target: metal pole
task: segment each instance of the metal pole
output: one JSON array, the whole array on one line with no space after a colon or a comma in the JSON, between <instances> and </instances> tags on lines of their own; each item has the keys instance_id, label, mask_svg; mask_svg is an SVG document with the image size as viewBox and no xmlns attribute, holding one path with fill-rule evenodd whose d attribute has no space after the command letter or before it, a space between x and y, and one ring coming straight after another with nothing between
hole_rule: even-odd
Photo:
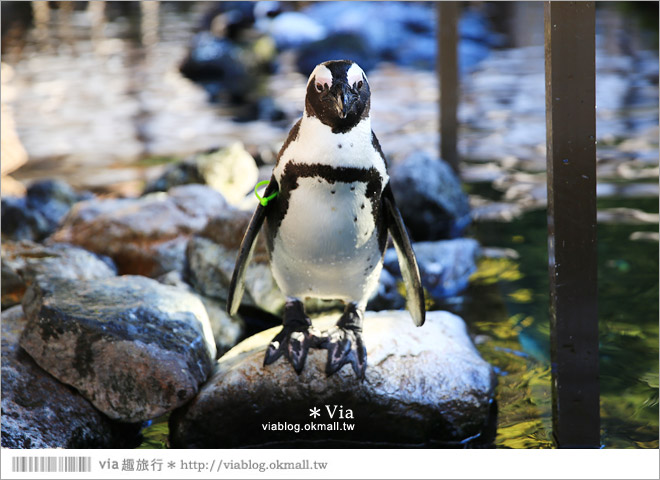
<instances>
[{"instance_id":1,"label":"metal pole","mask_svg":"<svg viewBox=\"0 0 660 480\"><path fill-rule=\"evenodd\" d=\"M438 34L438 61L436 62L440 81L440 117L441 157L453 167L454 171L458 172L457 137L458 74L457 42L458 38L457 27L459 8L458 2L452 1L440 1L437 5L439 19Z\"/></svg>"},{"instance_id":2,"label":"metal pole","mask_svg":"<svg viewBox=\"0 0 660 480\"><path fill-rule=\"evenodd\" d=\"M598 447L600 443L597 287L595 99L595 15L593 2L545 2L546 125L547 131L548 242L549 260L551 342L553 405L553 432L558 446L563 448Z\"/></svg>"}]
</instances>

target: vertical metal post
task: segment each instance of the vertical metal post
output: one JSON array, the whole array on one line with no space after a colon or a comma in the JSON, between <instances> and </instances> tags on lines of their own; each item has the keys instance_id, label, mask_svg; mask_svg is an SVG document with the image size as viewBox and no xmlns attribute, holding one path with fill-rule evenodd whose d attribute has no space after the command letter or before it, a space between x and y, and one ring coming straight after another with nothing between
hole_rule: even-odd
<instances>
[{"instance_id":1,"label":"vertical metal post","mask_svg":"<svg viewBox=\"0 0 660 480\"><path fill-rule=\"evenodd\" d=\"M457 137L458 74L458 65L457 44L458 38L457 27L459 8L458 2L452 1L440 1L437 5L439 19L438 26L438 58L436 62L440 81L440 117L441 157L453 167L454 171L458 172Z\"/></svg>"},{"instance_id":2,"label":"vertical metal post","mask_svg":"<svg viewBox=\"0 0 660 480\"><path fill-rule=\"evenodd\" d=\"M595 101L595 21L594 2L545 2L545 42L548 216L548 232L553 410L553 432L559 448L598 447L600 442L597 290Z\"/></svg>"}]
</instances>

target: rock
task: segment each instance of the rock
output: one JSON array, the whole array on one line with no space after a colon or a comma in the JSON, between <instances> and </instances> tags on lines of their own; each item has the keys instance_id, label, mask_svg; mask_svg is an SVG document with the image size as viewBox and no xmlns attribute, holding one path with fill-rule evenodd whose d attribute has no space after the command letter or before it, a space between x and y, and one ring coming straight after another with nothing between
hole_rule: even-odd
<instances>
[{"instance_id":1,"label":"rock","mask_svg":"<svg viewBox=\"0 0 660 480\"><path fill-rule=\"evenodd\" d=\"M630 234L629 239L632 241L655 242L660 242L660 234L657 232L642 231L638 231Z\"/></svg>"},{"instance_id":2,"label":"rock","mask_svg":"<svg viewBox=\"0 0 660 480\"><path fill-rule=\"evenodd\" d=\"M621 207L617 208L598 210L597 215L597 222L603 224L635 225L652 224L658 224L660 220L660 215L657 213L649 213L638 209Z\"/></svg>"},{"instance_id":3,"label":"rock","mask_svg":"<svg viewBox=\"0 0 660 480\"><path fill-rule=\"evenodd\" d=\"M43 180L28 186L25 197L2 197L2 239L25 240L42 240L53 232L68 212L73 204L90 196L90 194L77 194L67 183L56 180Z\"/></svg>"},{"instance_id":4,"label":"rock","mask_svg":"<svg viewBox=\"0 0 660 480\"><path fill-rule=\"evenodd\" d=\"M262 365L266 347L278 329L267 330L246 340L227 353L218 361L214 375L191 403L173 413L170 419L171 443L176 448L221 448L267 446L278 448L313 445L317 447L340 446L362 447L413 446L459 442L480 434L488 420L496 381L492 367L478 355L461 318L447 312L429 312L424 326L416 329L407 312L368 312L365 319L363 337L368 350L368 365L364 382L358 381L349 364L330 378L325 376L326 350L310 350L305 368L299 377L283 358L267 368ZM329 328L337 320L335 315L314 322L321 329ZM306 430L305 425L334 425L334 431ZM320 409L321 416L316 419L309 416L312 408ZM278 426L301 427L299 433ZM347 423L355 426L350 432L342 430ZM327 409L337 408L332 419ZM262 425L274 425L273 430L267 430ZM353 418L346 418L350 408Z\"/></svg>"},{"instance_id":5,"label":"rock","mask_svg":"<svg viewBox=\"0 0 660 480\"><path fill-rule=\"evenodd\" d=\"M201 302L194 296L144 277L123 276L106 279L85 280L51 279L47 282L35 282L23 297L23 308L29 320L19 343L40 366L62 382L74 387L100 410L111 418L127 422L136 422L157 417L183 404L195 396L212 369L216 351L206 312Z\"/></svg>"},{"instance_id":6,"label":"rock","mask_svg":"<svg viewBox=\"0 0 660 480\"><path fill-rule=\"evenodd\" d=\"M251 45L238 43L226 38L221 38L208 31L201 31L193 36L188 54L182 63L179 69L182 75L199 84L207 91L210 100L239 104L249 99L254 93L259 84L257 59Z\"/></svg>"},{"instance_id":7,"label":"rock","mask_svg":"<svg viewBox=\"0 0 660 480\"><path fill-rule=\"evenodd\" d=\"M1 63L1 69L2 89L5 93L2 97L0 105L2 121L0 125L0 154L2 161L0 164L0 174L4 183L6 175L15 171L28 162L28 155L18 135L14 118L13 110L9 104L8 99L13 97L13 93L11 81L14 77L14 70L8 63Z\"/></svg>"},{"instance_id":8,"label":"rock","mask_svg":"<svg viewBox=\"0 0 660 480\"><path fill-rule=\"evenodd\" d=\"M470 276L477 268L475 263L480 252L479 244L476 240L467 238L458 239L432 242L418 242L413 244L420 271L423 286L435 300L439 300L454 296L466 289L469 283ZM394 249L390 249L385 253L384 262L384 267L391 273L401 278L397 256Z\"/></svg>"},{"instance_id":9,"label":"rock","mask_svg":"<svg viewBox=\"0 0 660 480\"><path fill-rule=\"evenodd\" d=\"M116 263L120 274L136 274L155 277L173 270L182 270L184 266L186 245L190 236L203 229L210 218L228 206L221 194L209 187L201 185L185 185L171 188L167 193L155 193L139 198L115 199L95 199L77 204L58 231L52 237L52 241L76 244L93 252L111 257Z\"/></svg>"},{"instance_id":10,"label":"rock","mask_svg":"<svg viewBox=\"0 0 660 480\"><path fill-rule=\"evenodd\" d=\"M367 306L367 310L377 311L386 310L401 310L406 308L406 300L398 290L398 283L404 281L399 277L398 281L386 268L382 268L377 291L369 301Z\"/></svg>"},{"instance_id":11,"label":"rock","mask_svg":"<svg viewBox=\"0 0 660 480\"><path fill-rule=\"evenodd\" d=\"M226 303L214 299L200 294L196 293L191 286L182 279L181 272L173 271L156 279L163 284L174 286L190 293L198 297L203 303L207 313L215 341L218 356L223 354L237 344L241 338L245 337L246 329L245 322L238 315L234 317L230 316L226 311Z\"/></svg>"},{"instance_id":12,"label":"rock","mask_svg":"<svg viewBox=\"0 0 660 480\"><path fill-rule=\"evenodd\" d=\"M235 205L241 202L246 195L254 188L258 178L258 168L254 159L244 148L241 143L236 143L230 147L205 154L196 155L185 161L175 165L166 170L162 176L151 183L145 189L145 193L161 191L166 191L175 186L187 184L205 184L220 192L231 203Z\"/></svg>"},{"instance_id":13,"label":"rock","mask_svg":"<svg viewBox=\"0 0 660 480\"><path fill-rule=\"evenodd\" d=\"M0 193L2 197L8 196L15 197L24 197L27 192L26 187L20 182L16 180L12 177L8 175L2 177L0 187Z\"/></svg>"},{"instance_id":14,"label":"rock","mask_svg":"<svg viewBox=\"0 0 660 480\"><path fill-rule=\"evenodd\" d=\"M20 303L25 291L34 281L39 276L52 276L61 278L78 279L106 278L116 275L116 268L109 258L100 258L96 255L81 248L66 244L54 244L45 246L26 241L18 243L2 242L2 309Z\"/></svg>"},{"instance_id":15,"label":"rock","mask_svg":"<svg viewBox=\"0 0 660 480\"><path fill-rule=\"evenodd\" d=\"M140 425L123 424L112 421L93 407L91 403L70 387L61 383L37 365L34 361L17 343L26 322L21 306L17 306L2 312L2 448L131 448L137 446Z\"/></svg>"},{"instance_id":16,"label":"rock","mask_svg":"<svg viewBox=\"0 0 660 480\"><path fill-rule=\"evenodd\" d=\"M209 222L206 228L190 240L187 250L189 281L197 291L208 297L226 301L229 287L241 241L249 223L251 216L249 212L228 209L223 211ZM271 273L264 239L260 236L251 262L246 273L246 288L242 303L246 305L255 306L277 315L283 310L285 299Z\"/></svg>"},{"instance_id":17,"label":"rock","mask_svg":"<svg viewBox=\"0 0 660 480\"><path fill-rule=\"evenodd\" d=\"M363 37L359 35L351 33L335 33L327 37L307 44L298 49L296 57L296 65L299 72L308 77L317 65L329 59L350 59L359 65L367 73L375 67L378 59L376 54L370 47Z\"/></svg>"},{"instance_id":18,"label":"rock","mask_svg":"<svg viewBox=\"0 0 660 480\"><path fill-rule=\"evenodd\" d=\"M439 159L434 159L419 151L393 167L391 171L391 184L397 203L409 232L415 241L438 240L460 236L470 222L470 211L467 195L463 192L459 179L447 163Z\"/></svg>"},{"instance_id":19,"label":"rock","mask_svg":"<svg viewBox=\"0 0 660 480\"><path fill-rule=\"evenodd\" d=\"M366 44L372 52L371 62L390 61L402 65L420 68L432 68L435 61L435 15L429 4L404 4L400 2L318 2L310 5L305 11L310 17L325 27L329 35L346 34L361 37L361 43Z\"/></svg>"},{"instance_id":20,"label":"rock","mask_svg":"<svg viewBox=\"0 0 660 480\"><path fill-rule=\"evenodd\" d=\"M273 40L278 50L282 50L292 48L296 48L301 46L324 38L326 34L325 28L318 22L304 13L296 11L282 11L283 3L275 1L264 1L256 3L254 11L256 23L256 27L261 31L268 34Z\"/></svg>"}]
</instances>

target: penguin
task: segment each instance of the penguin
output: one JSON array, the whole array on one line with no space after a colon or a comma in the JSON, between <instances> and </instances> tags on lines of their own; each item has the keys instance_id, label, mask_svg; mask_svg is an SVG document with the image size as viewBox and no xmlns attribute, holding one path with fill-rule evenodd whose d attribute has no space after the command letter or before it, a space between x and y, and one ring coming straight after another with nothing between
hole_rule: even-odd
<instances>
[{"instance_id":1,"label":"penguin","mask_svg":"<svg viewBox=\"0 0 660 480\"><path fill-rule=\"evenodd\" d=\"M299 375L302 371L310 348L327 349L326 375L330 376L347 364L351 365L357 377L364 380L367 362L367 352L361 335L366 304L378 285L389 233L396 250L407 293L407 307L416 326L422 326L425 320L424 296L415 254L391 189L385 156L371 127L370 112L370 87L365 73L355 62L347 60L332 60L317 65L308 79L303 115L292 128L279 153L264 198L274 196L270 201L261 203L255 210L241 244L229 289L227 310L232 316L237 311L243 294L245 273L255 246L257 235L263 227L272 274L286 298L282 329L269 344L264 359L264 367L285 356ZM305 312L302 301L306 298L342 300L346 307L335 326L323 334L318 332Z\"/></svg>"}]
</instances>

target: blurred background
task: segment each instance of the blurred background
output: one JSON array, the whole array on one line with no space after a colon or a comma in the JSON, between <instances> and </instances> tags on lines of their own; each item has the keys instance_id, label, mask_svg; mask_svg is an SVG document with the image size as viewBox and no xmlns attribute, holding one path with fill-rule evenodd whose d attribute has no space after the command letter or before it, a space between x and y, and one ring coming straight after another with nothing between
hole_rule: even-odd
<instances>
[{"instance_id":1,"label":"blurred background","mask_svg":"<svg viewBox=\"0 0 660 480\"><path fill-rule=\"evenodd\" d=\"M417 154L437 159L439 149L436 8L433 2L2 2L2 161L3 241L12 226L5 222L5 210L26 196L26 188L45 178L66 181L75 191L104 196L138 196L183 158L241 143L256 161L261 179L266 179L289 129L302 113L306 79L316 63L337 58L352 58L366 70L372 90L372 126L392 167ZM459 29L460 98L458 111L460 175L471 209L466 235L480 241L482 254L464 287L430 306L455 311L464 318L483 357L494 365L499 376L497 446L505 448L543 448L552 446L549 350L545 154L545 100L542 2L461 2ZM602 445L619 448L658 448L658 2L597 2L596 25L599 285ZM234 203L247 209L254 204L240 199Z\"/></svg>"}]
</instances>

